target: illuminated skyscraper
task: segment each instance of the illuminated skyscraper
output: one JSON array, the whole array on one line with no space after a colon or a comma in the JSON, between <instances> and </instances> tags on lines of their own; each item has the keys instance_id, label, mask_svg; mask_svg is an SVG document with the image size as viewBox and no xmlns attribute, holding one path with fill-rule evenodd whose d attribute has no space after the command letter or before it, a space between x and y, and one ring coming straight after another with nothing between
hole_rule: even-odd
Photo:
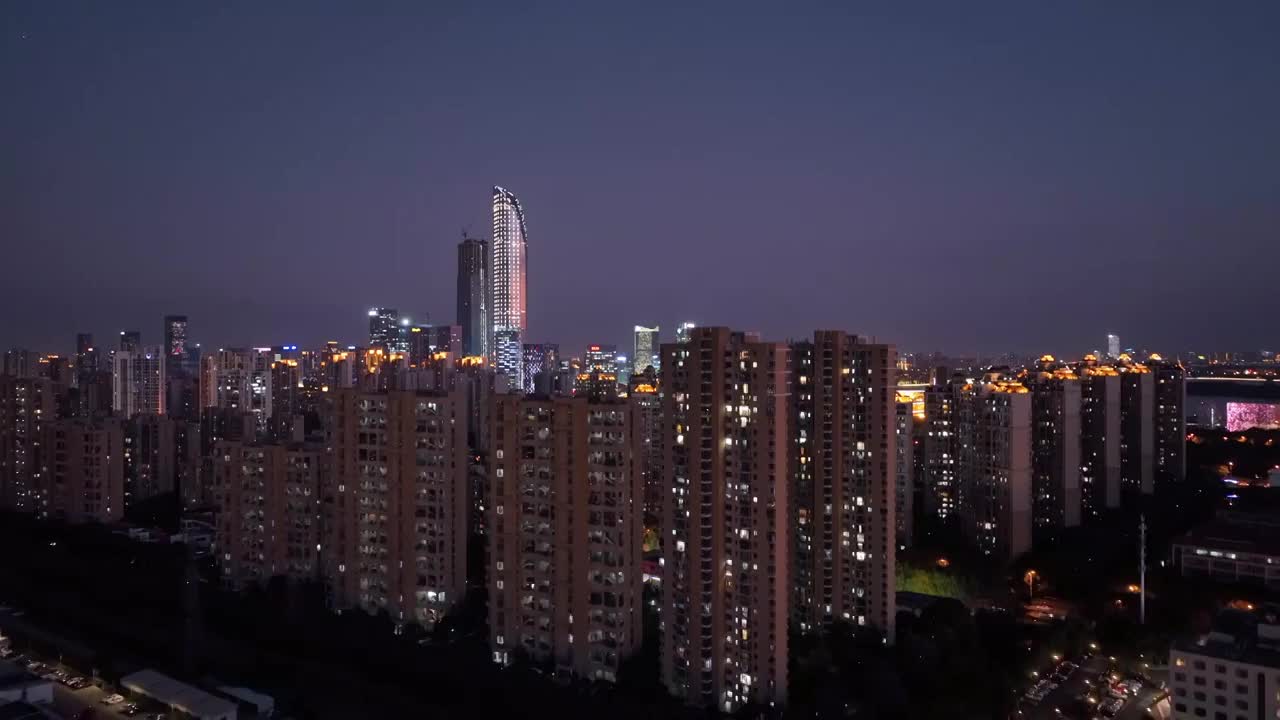
<instances>
[{"instance_id":1,"label":"illuminated skyscraper","mask_svg":"<svg viewBox=\"0 0 1280 720\"><path fill-rule=\"evenodd\" d=\"M467 356L488 356L488 290L487 286L488 268L488 243L482 239L466 238L459 244L458 251L456 323L462 328L462 341L463 353Z\"/></svg>"},{"instance_id":2,"label":"illuminated skyscraper","mask_svg":"<svg viewBox=\"0 0 1280 720\"><path fill-rule=\"evenodd\" d=\"M140 331L132 330L125 330L120 332L119 350L125 352L135 352L139 350L141 345L141 335Z\"/></svg>"},{"instance_id":3,"label":"illuminated skyscraper","mask_svg":"<svg viewBox=\"0 0 1280 720\"><path fill-rule=\"evenodd\" d=\"M676 343L686 343L689 341L691 332L696 326L694 322L683 322L677 327L676 334Z\"/></svg>"},{"instance_id":4,"label":"illuminated skyscraper","mask_svg":"<svg viewBox=\"0 0 1280 720\"><path fill-rule=\"evenodd\" d=\"M1107 353L1109 358L1114 359L1118 358L1121 354L1120 339L1118 335L1114 334L1107 334Z\"/></svg>"},{"instance_id":5,"label":"illuminated skyscraper","mask_svg":"<svg viewBox=\"0 0 1280 720\"><path fill-rule=\"evenodd\" d=\"M524 334L527 328L527 228L521 204L514 194L500 187L494 186L492 200L493 232L490 247L490 311L489 353L492 365L496 371L508 375L510 387L523 387L522 346Z\"/></svg>"},{"instance_id":6,"label":"illuminated skyscraper","mask_svg":"<svg viewBox=\"0 0 1280 720\"><path fill-rule=\"evenodd\" d=\"M164 350L166 357L166 361L170 363L170 369L176 369L176 365L180 365L186 354L188 321L186 315L169 315L164 317Z\"/></svg>"},{"instance_id":7,"label":"illuminated skyscraper","mask_svg":"<svg viewBox=\"0 0 1280 720\"><path fill-rule=\"evenodd\" d=\"M369 322L369 347L374 348L381 348L389 352L395 350L398 344L400 333L400 319L398 310L394 308L377 307L368 310Z\"/></svg>"},{"instance_id":8,"label":"illuminated skyscraper","mask_svg":"<svg viewBox=\"0 0 1280 720\"><path fill-rule=\"evenodd\" d=\"M636 325L634 329L634 339L633 372L638 375L644 372L646 368L652 366L656 372L660 370L659 350L658 346L659 336L659 326L649 327Z\"/></svg>"}]
</instances>

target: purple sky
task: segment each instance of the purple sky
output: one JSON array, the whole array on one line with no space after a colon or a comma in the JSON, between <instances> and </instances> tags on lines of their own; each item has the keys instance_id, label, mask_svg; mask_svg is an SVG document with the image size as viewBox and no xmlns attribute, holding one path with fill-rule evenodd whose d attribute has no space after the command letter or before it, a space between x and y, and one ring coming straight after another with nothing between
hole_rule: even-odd
<instances>
[{"instance_id":1,"label":"purple sky","mask_svg":"<svg viewBox=\"0 0 1280 720\"><path fill-rule=\"evenodd\" d=\"M454 316L455 247L463 227L488 236L490 186L510 187L524 202L530 229L530 341L628 343L631 325L659 322L667 339L679 319L756 329L781 340L830 326L870 334L912 350L1077 352L1100 346L1107 330L1150 349L1276 349L1280 247L1280 2L914 3L914 12L878 12L856 3L825 3L823 8L746 3L443 2L390 4L135 2L12 2L0 3L0 228L6 269L0 289L0 343L68 352L76 330L106 336L131 326L158 343L163 313L188 313L193 339L214 346L363 340L367 306L388 305L445 322Z\"/></svg>"}]
</instances>

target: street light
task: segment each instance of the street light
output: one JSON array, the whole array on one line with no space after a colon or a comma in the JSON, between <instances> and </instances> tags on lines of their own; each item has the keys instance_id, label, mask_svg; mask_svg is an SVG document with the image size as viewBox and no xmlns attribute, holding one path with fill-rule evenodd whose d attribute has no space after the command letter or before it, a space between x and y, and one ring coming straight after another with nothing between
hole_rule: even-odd
<instances>
[{"instance_id":1,"label":"street light","mask_svg":"<svg viewBox=\"0 0 1280 720\"><path fill-rule=\"evenodd\" d=\"M1032 568L1026 571L1023 579L1028 588L1029 596L1029 600L1033 599L1034 583L1039 576L1038 572Z\"/></svg>"}]
</instances>

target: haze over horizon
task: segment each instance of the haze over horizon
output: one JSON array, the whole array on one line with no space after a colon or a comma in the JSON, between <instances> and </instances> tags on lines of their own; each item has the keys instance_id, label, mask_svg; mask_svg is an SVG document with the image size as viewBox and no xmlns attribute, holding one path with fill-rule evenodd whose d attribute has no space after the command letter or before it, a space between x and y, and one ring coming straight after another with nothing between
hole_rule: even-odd
<instances>
[{"instance_id":1,"label":"haze over horizon","mask_svg":"<svg viewBox=\"0 0 1280 720\"><path fill-rule=\"evenodd\" d=\"M659 323L668 342L682 319L760 331L770 339L801 338L820 327L843 328L917 351L1083 354L1115 331L1125 344L1165 351L1274 349L1275 268L1280 265L1280 97L1275 2L1074 7L937 4L927 13L838 6L779 13L764 4L623 7L452 3L352 9L338 4L163 6L14 2L0 6L0 130L10 142L0 173L0 233L11 260L0 295L0 343L67 352L77 331L92 331L104 345L125 327L158 344L163 314L188 314L192 339L210 347L362 341L370 305L395 306L410 317L453 322L456 244L463 230L488 237L490 188L501 184L521 197L529 225L529 342L556 342L574 354L591 341L628 345L632 325Z\"/></svg>"}]
</instances>

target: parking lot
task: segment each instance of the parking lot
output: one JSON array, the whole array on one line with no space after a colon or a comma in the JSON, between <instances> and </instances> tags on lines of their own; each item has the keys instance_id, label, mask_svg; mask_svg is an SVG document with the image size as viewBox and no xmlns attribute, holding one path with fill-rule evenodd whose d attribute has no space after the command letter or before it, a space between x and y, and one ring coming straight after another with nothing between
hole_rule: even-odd
<instances>
[{"instance_id":1,"label":"parking lot","mask_svg":"<svg viewBox=\"0 0 1280 720\"><path fill-rule=\"evenodd\" d=\"M1165 720L1170 716L1166 692L1137 677L1121 675L1107 656L1096 655L1091 657L1055 660L1052 665L1033 672L1018 704L1017 716L1037 720L1072 718L1080 720L1137 720L1144 717Z\"/></svg>"},{"instance_id":2,"label":"parking lot","mask_svg":"<svg viewBox=\"0 0 1280 720\"><path fill-rule=\"evenodd\" d=\"M158 707L146 700L137 701L103 688L100 681L88 674L59 662L56 658L43 657L29 651L20 651L8 640L0 640L0 658L23 668L28 672L53 683L53 709L65 717L80 720L90 718L104 718L142 720L165 720L165 708Z\"/></svg>"}]
</instances>

